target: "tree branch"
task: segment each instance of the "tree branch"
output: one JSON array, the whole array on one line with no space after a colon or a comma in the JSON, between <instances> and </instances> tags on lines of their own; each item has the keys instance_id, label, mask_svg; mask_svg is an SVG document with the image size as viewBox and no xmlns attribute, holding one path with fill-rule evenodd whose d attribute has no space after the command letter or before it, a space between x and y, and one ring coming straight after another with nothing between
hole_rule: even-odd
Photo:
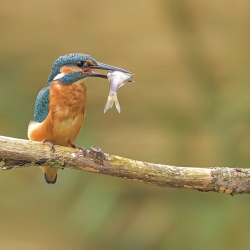
<instances>
[{"instance_id":1,"label":"tree branch","mask_svg":"<svg viewBox=\"0 0 250 250\"><path fill-rule=\"evenodd\" d=\"M60 168L68 168L119 177L151 184L162 187L183 188L197 190L205 192L210 191L232 194L250 193L250 169L228 168L219 167L213 168L180 167L144 162L112 155L104 153L101 149L95 146L91 147L86 156L83 156L80 150L76 149L59 146L55 146L54 154L49 147L39 142L34 142L26 140L0 136L0 170L7 170L21 167L36 166L48 166Z\"/></svg>"}]
</instances>

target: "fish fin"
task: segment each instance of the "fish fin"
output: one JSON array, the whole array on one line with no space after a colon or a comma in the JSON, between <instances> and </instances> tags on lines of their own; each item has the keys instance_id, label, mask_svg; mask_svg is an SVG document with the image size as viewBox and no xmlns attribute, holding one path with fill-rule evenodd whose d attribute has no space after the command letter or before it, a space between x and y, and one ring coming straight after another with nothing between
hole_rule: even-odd
<instances>
[{"instance_id":1,"label":"fish fin","mask_svg":"<svg viewBox=\"0 0 250 250\"><path fill-rule=\"evenodd\" d=\"M114 103L115 103L116 109L117 107L118 112L120 112L120 107L117 97L117 95L109 95L105 106L104 108L104 112L105 114L107 110L112 108Z\"/></svg>"},{"instance_id":2,"label":"fish fin","mask_svg":"<svg viewBox=\"0 0 250 250\"><path fill-rule=\"evenodd\" d=\"M115 101L115 105L118 112L120 113L121 111L120 105L118 99L116 97Z\"/></svg>"}]
</instances>

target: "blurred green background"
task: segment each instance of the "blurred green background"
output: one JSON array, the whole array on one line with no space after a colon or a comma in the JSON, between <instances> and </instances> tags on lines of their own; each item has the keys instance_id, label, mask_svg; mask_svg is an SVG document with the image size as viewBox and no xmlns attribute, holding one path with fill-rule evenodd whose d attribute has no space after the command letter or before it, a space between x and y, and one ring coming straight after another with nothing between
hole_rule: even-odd
<instances>
[{"instance_id":1,"label":"blurred green background","mask_svg":"<svg viewBox=\"0 0 250 250\"><path fill-rule=\"evenodd\" d=\"M134 159L171 165L209 167L217 166L250 167L250 76L249 72L250 58L250 1L147 0L107 1L10 0L1 3L0 12L0 135L27 139L27 126L33 115L34 103L38 92L45 85L53 63L58 56L74 52L91 54L98 61L127 69L135 73L136 83L130 83L120 90L118 95L122 111L120 115L114 108L104 115L103 110L109 90L108 82L101 79L88 79L88 103L86 119L76 144L87 147L98 145L106 152ZM231 196L214 193L204 193L186 190L164 189L126 180L84 172L69 170L59 171L57 185L46 185L41 170L29 167L0 173L0 249L123 249L185 249L189 250L224 249L250 249L250 201L247 195Z\"/></svg>"}]
</instances>

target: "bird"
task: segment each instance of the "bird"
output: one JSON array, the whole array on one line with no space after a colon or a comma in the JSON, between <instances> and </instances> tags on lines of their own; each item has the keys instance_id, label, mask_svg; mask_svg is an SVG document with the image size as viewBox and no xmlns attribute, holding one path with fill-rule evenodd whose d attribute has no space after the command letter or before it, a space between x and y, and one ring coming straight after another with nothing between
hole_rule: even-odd
<instances>
[{"instance_id":1,"label":"bird","mask_svg":"<svg viewBox=\"0 0 250 250\"><path fill-rule=\"evenodd\" d=\"M58 145L76 148L75 144L75 140L82 127L84 120L86 108L87 94L85 79L89 77L97 77L107 79L107 75L93 71L97 69L112 71L120 71L126 73L130 73L129 71L113 66L99 62L89 55L80 53L72 53L61 56L54 62L45 87L38 93L35 104L34 115L34 119L28 124L28 140L41 142L47 144L54 150L54 145ZM55 184L57 180L57 174L58 168L56 168L45 166L41 166L45 180L49 184Z\"/></svg>"}]
</instances>

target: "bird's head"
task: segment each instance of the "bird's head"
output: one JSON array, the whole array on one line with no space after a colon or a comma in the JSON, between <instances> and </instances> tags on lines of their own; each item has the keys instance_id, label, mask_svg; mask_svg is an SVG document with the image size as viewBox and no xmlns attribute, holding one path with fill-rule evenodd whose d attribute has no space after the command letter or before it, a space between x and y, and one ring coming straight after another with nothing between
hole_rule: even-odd
<instances>
[{"instance_id":1,"label":"bird's head","mask_svg":"<svg viewBox=\"0 0 250 250\"><path fill-rule=\"evenodd\" d=\"M68 55L61 56L55 61L48 79L48 84L54 80L59 80L63 84L70 84L76 81L89 77L96 77L107 78L107 75L92 71L94 69L98 69L116 71L121 71L126 73L130 73L129 71L109 65L101 63L97 61L92 57L88 55L84 54L77 53L67 54Z\"/></svg>"}]
</instances>

